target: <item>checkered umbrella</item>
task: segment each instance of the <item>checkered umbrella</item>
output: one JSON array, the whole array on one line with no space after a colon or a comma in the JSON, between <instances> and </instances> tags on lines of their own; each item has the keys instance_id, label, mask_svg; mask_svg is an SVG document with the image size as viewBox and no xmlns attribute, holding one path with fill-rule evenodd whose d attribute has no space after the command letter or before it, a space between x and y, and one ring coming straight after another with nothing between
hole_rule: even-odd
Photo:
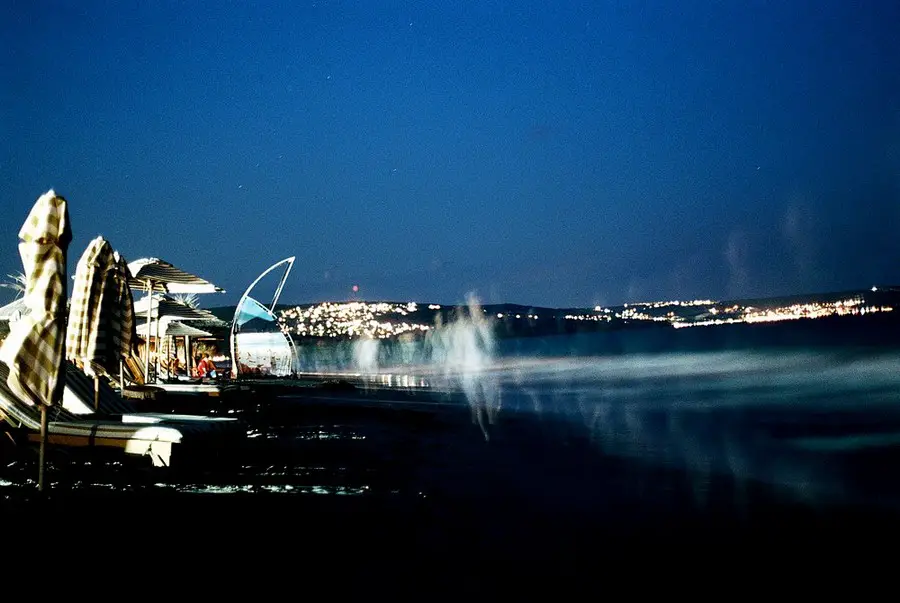
<instances>
[{"instance_id":1,"label":"checkered umbrella","mask_svg":"<svg viewBox=\"0 0 900 603\"><path fill-rule=\"evenodd\" d=\"M67 256L66 255L72 236L66 200L50 190L37 200L19 233L19 249L26 278L25 302L29 313L10 325L10 332L0 348L0 357L9 367L8 386L23 402L41 406L41 443L39 460L38 489L44 491L45 452L47 441L48 407L61 404L65 381L64 363Z\"/></svg>"},{"instance_id":2,"label":"checkered umbrella","mask_svg":"<svg viewBox=\"0 0 900 603\"><path fill-rule=\"evenodd\" d=\"M114 302L109 315L110 346L113 353L113 357L117 359L128 359L132 354L132 347L137 338L136 331L136 315L133 295L128 282L130 278L130 272L127 262L118 252L114 252L115 262L110 277L115 284L114 296L109 299Z\"/></svg>"},{"instance_id":3,"label":"checkered umbrella","mask_svg":"<svg viewBox=\"0 0 900 603\"><path fill-rule=\"evenodd\" d=\"M64 356L66 292L66 253L72 237L66 200L50 190L38 199L19 233L20 240L19 249L27 282L24 300L29 312L19 320L10 324L10 333L0 349L0 357L9 367L8 385L24 402L49 406L60 403L64 386L63 360Z\"/></svg>"},{"instance_id":4,"label":"checkered umbrella","mask_svg":"<svg viewBox=\"0 0 900 603\"><path fill-rule=\"evenodd\" d=\"M98 352L102 352L105 341L98 337L97 327L99 327L101 302L104 292L105 276L113 262L113 251L111 245L100 236L91 241L77 264L69 312L66 342L66 356L81 367L87 375L96 376L98 367L95 366Z\"/></svg>"},{"instance_id":5,"label":"checkered umbrella","mask_svg":"<svg viewBox=\"0 0 900 603\"><path fill-rule=\"evenodd\" d=\"M97 237L89 244L77 266L69 316L66 348L67 356L76 362L87 375L114 374L120 370L120 362L131 354L131 347L135 334L134 302L128 283L129 273L126 261L101 237Z\"/></svg>"}]
</instances>

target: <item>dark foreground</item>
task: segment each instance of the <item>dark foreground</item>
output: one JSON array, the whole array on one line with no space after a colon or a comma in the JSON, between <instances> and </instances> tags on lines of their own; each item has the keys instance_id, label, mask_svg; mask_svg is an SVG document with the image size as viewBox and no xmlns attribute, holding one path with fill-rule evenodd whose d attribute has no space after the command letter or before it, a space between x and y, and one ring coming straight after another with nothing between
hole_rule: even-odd
<instances>
[{"instance_id":1,"label":"dark foreground","mask_svg":"<svg viewBox=\"0 0 900 603\"><path fill-rule=\"evenodd\" d=\"M815 558L855 559L895 549L900 515L876 498L801 499L759 480L611 453L579 425L545 416L510 413L498 416L486 440L465 404L447 397L344 391L265 399L243 415L251 436L243 449L217 452L218 463L162 471L95 456L89 461L64 451L52 451L49 492L41 497L31 481L36 475L33 451L16 451L1 473L0 510L10 534L26 530L31 543L67 538L88 550L118 551L128 560L138 551L170 568L175 558L191 557L230 562L237 572L268 567L275 581L320 580L312 568L329 568L346 579L359 578L408 587L419 580L443 581L449 586L522 585L524 580L596 589L617 576L608 574L609 562L643 568L689 566L702 573L704 563L753 563L747 571ZM850 476L880 471L893 481L900 456L891 448L852 458L833 459L836 468Z\"/></svg>"}]
</instances>

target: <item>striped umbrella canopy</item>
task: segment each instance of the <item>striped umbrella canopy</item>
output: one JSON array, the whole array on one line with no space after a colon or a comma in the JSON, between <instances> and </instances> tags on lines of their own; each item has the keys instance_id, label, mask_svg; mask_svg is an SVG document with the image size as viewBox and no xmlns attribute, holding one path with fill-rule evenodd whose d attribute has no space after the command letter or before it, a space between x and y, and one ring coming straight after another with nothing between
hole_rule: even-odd
<instances>
[{"instance_id":1,"label":"striped umbrella canopy","mask_svg":"<svg viewBox=\"0 0 900 603\"><path fill-rule=\"evenodd\" d=\"M135 336L135 323L133 299L128 284L128 268L124 260L103 237L96 237L88 246L77 265L69 316L66 346L67 356L81 366L86 374L95 377L103 373L113 374L119 369L121 361L130 355L132 342Z\"/></svg>"},{"instance_id":2,"label":"striped umbrella canopy","mask_svg":"<svg viewBox=\"0 0 900 603\"><path fill-rule=\"evenodd\" d=\"M66 288L66 255L72 236L66 200L50 190L37 200L19 233L19 250L26 278L25 304L30 311L19 320L10 324L10 333L0 348L0 357L9 367L8 387L25 402L35 405L51 406L60 403L64 386L64 363Z\"/></svg>"},{"instance_id":3,"label":"striped umbrella canopy","mask_svg":"<svg viewBox=\"0 0 900 603\"><path fill-rule=\"evenodd\" d=\"M212 335L211 333L176 320L166 320L164 318L158 326L155 320L149 324L149 331L147 324L143 323L137 326L138 335L147 336L148 332L153 335L158 330L160 336L171 337L208 337Z\"/></svg>"},{"instance_id":4,"label":"striped umbrella canopy","mask_svg":"<svg viewBox=\"0 0 900 603\"><path fill-rule=\"evenodd\" d=\"M225 292L223 289L196 275L187 272L163 260L156 258L142 258L129 263L131 274L129 285L133 288L147 290L160 293L189 293L199 294Z\"/></svg>"},{"instance_id":5,"label":"striped umbrella canopy","mask_svg":"<svg viewBox=\"0 0 900 603\"><path fill-rule=\"evenodd\" d=\"M176 299L164 295L151 298L146 296L135 302L135 313L140 316L148 315L153 319L163 319L168 318L180 320L189 320L220 321L212 312L199 308L194 308L187 304Z\"/></svg>"}]
</instances>

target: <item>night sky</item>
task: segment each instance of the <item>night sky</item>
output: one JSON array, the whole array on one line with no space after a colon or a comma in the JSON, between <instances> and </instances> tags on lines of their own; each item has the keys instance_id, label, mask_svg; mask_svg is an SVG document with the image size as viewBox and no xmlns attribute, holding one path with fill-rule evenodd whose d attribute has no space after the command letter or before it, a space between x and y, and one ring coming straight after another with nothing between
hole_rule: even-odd
<instances>
[{"instance_id":1,"label":"night sky","mask_svg":"<svg viewBox=\"0 0 900 603\"><path fill-rule=\"evenodd\" d=\"M839 290L900 283L900 3L886 1L616 2L483 1L475 2L120 2L4 0L0 35L0 276L22 270L16 246L18 230L35 199L51 187L69 200L74 238L69 254L71 271L91 238L102 234L129 260L155 255L207 278L229 292L200 300L205 307L234 302L259 272L288 255L298 256L281 301L297 303L348 299L358 283L358 298L456 303L474 291L483 301L568 306L693 297L721 298Z\"/></svg>"}]
</instances>

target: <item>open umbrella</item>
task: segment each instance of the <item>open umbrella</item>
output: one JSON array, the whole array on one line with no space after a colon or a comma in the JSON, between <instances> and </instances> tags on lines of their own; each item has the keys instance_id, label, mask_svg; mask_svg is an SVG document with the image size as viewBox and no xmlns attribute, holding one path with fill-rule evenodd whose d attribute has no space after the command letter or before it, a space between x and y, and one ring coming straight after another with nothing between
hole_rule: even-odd
<instances>
[{"instance_id":1,"label":"open umbrella","mask_svg":"<svg viewBox=\"0 0 900 603\"><path fill-rule=\"evenodd\" d=\"M127 285L128 275L127 265L103 237L96 237L88 246L77 265L70 308L66 344L66 355L77 363L88 376L93 376L95 380L95 405L97 402L99 375L121 373L123 359L129 357L135 328L133 299Z\"/></svg>"},{"instance_id":2,"label":"open umbrella","mask_svg":"<svg viewBox=\"0 0 900 603\"><path fill-rule=\"evenodd\" d=\"M0 357L9 367L8 387L26 403L41 405L41 441L39 463L38 489L43 491L48 407L60 404L65 383L64 358L66 291L66 255L72 236L66 201L51 189L37 200L19 233L19 250L27 282L24 300L30 312L10 325L10 333L0 348Z\"/></svg>"},{"instance_id":3,"label":"open umbrella","mask_svg":"<svg viewBox=\"0 0 900 603\"><path fill-rule=\"evenodd\" d=\"M214 314L208 310L193 307L174 298L164 295L154 295L152 299L144 297L134 303L135 314L142 316L149 314L151 319L189 320L200 320L210 322L224 323Z\"/></svg>"},{"instance_id":4,"label":"open umbrella","mask_svg":"<svg viewBox=\"0 0 900 603\"><path fill-rule=\"evenodd\" d=\"M184 271L168 262L157 258L142 258L129 263L131 275L129 283L132 288L150 290L161 293L191 293L198 294L224 292L221 288L198 276Z\"/></svg>"},{"instance_id":5,"label":"open umbrella","mask_svg":"<svg viewBox=\"0 0 900 603\"><path fill-rule=\"evenodd\" d=\"M155 320L150 326L150 332L159 331L161 336L170 337L208 337L212 335L211 333L175 320L168 321L162 320L162 327L158 326ZM147 331L147 324L142 324L137 327L138 334L145 335Z\"/></svg>"},{"instance_id":6,"label":"open umbrella","mask_svg":"<svg viewBox=\"0 0 900 603\"><path fill-rule=\"evenodd\" d=\"M153 293L186 293L190 294L217 293L224 293L225 290L198 276L187 272L159 258L143 258L129 263L131 275L129 284L132 288L145 290L148 294L149 302L146 310L148 329L151 321L151 314ZM150 359L148 339L147 352L145 359L145 375L149 374Z\"/></svg>"}]
</instances>

